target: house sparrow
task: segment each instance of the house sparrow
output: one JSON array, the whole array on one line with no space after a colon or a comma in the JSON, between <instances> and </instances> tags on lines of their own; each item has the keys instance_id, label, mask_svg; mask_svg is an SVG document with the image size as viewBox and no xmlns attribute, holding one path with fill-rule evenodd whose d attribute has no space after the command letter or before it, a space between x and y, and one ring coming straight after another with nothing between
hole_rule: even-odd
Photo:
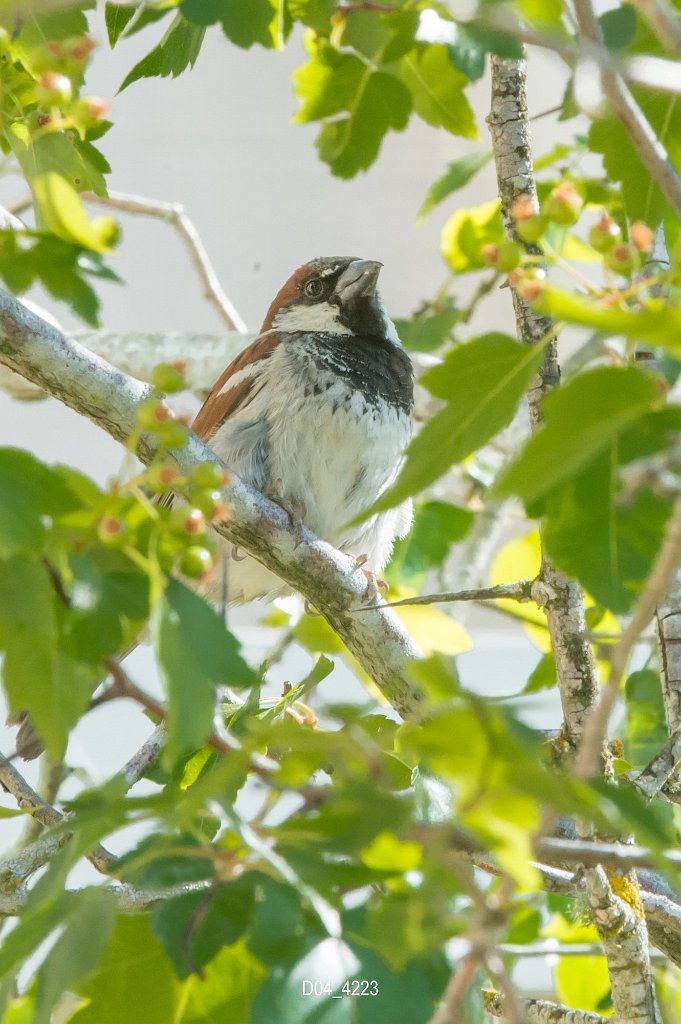
<instances>
[{"instance_id":1,"label":"house sparrow","mask_svg":"<svg viewBox=\"0 0 681 1024\"><path fill-rule=\"evenodd\" d=\"M393 483L412 432L413 370L376 290L380 262L341 257L315 259L296 270L273 300L257 338L224 370L191 427L244 481L278 501L315 534L340 549L361 557L366 570L377 574L388 561L395 538L404 536L412 523L411 501L353 526L346 525L370 505ZM219 604L226 590L228 603L242 603L258 598L273 598L289 590L282 581L253 558L229 549L226 557L216 559L216 570L199 589L210 600Z\"/></svg>"},{"instance_id":2,"label":"house sparrow","mask_svg":"<svg viewBox=\"0 0 681 1024\"><path fill-rule=\"evenodd\" d=\"M394 481L412 431L413 375L411 364L376 291L380 262L346 258L318 258L297 269L271 303L258 337L226 367L191 427L245 482L278 501L315 534L340 549L355 555L369 576L379 572L388 561L395 538L406 535L412 520L412 500L353 526L346 525L378 498ZM223 541L213 572L196 587L209 601L236 603L286 594L288 586L253 557L243 555ZM37 758L43 747L25 711L11 720L18 725L17 750L24 759Z\"/></svg>"}]
</instances>

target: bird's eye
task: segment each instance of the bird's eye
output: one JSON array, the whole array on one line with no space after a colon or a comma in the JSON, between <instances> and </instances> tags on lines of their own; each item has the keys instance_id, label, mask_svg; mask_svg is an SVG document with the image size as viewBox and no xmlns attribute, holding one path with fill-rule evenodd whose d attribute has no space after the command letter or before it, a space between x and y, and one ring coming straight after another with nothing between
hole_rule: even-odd
<instances>
[{"instance_id":1,"label":"bird's eye","mask_svg":"<svg viewBox=\"0 0 681 1024\"><path fill-rule=\"evenodd\" d=\"M304 290L307 297L314 299L319 299L323 294L325 289L323 281L319 278L312 278L305 283Z\"/></svg>"}]
</instances>

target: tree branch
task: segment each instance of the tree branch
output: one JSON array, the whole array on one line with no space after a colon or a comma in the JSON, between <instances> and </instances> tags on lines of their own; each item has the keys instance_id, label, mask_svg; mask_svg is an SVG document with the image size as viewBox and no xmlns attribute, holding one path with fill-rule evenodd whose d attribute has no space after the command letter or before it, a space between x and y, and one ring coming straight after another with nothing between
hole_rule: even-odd
<instances>
[{"instance_id":1,"label":"tree branch","mask_svg":"<svg viewBox=\"0 0 681 1024\"><path fill-rule=\"evenodd\" d=\"M90 203L132 214L150 216L161 220L175 228L188 252L190 260L196 271L203 288L205 297L213 306L229 330L245 333L247 328L233 304L224 292L214 268L197 230L182 204L161 201L123 193L112 192L102 197L93 193L83 193L81 198ZM20 229L25 226L13 216L31 207L33 201L29 195L12 205L12 210L6 214L14 220L9 226Z\"/></svg>"},{"instance_id":2,"label":"tree branch","mask_svg":"<svg viewBox=\"0 0 681 1024\"><path fill-rule=\"evenodd\" d=\"M571 1009L562 1005L536 999L521 1000L521 1007L524 1013L527 1024L611 1024L613 1018L607 1018L592 1012ZM506 1013L505 1000L501 993L491 990L483 992L484 1008L486 1013L497 1018L505 1017Z\"/></svg>"},{"instance_id":3,"label":"tree branch","mask_svg":"<svg viewBox=\"0 0 681 1024\"><path fill-rule=\"evenodd\" d=\"M644 166L664 195L677 216L681 218L681 178L670 160L664 147L651 127L647 119L617 72L607 67L601 67L602 89L615 115L625 129L636 149ZM605 52L601 28L590 0L573 0L580 34L584 39Z\"/></svg>"},{"instance_id":4,"label":"tree branch","mask_svg":"<svg viewBox=\"0 0 681 1024\"><path fill-rule=\"evenodd\" d=\"M23 777L4 756L0 755L0 783L16 800L18 807L27 810L45 826L50 827L68 823L68 818L42 799L29 785ZM0 870L0 878L5 886L14 877L25 878L32 857L44 841L39 840L20 852L9 862L5 862ZM87 855L88 859L99 872L106 874L115 857L101 845L97 844ZM51 842L56 841L59 847L71 837L66 831L62 837L51 837L45 848L49 850ZM37 864L30 869L29 874L37 868Z\"/></svg>"},{"instance_id":5,"label":"tree branch","mask_svg":"<svg viewBox=\"0 0 681 1024\"><path fill-rule=\"evenodd\" d=\"M567 580L543 554L540 582L533 589L533 598L544 608L554 652L568 746L574 752L579 746L587 714L597 700L598 686L595 664L586 626L582 593L577 584ZM513 241L519 241L511 212L514 201L520 196L529 197L538 206L532 161L531 142L527 111L524 61L511 61L492 56L492 101L488 123L492 137L505 233ZM560 375L555 339L547 345L544 363L528 393L532 430L538 429L542 421L541 398L558 384ZM511 288L518 334L524 344L535 344L551 333L553 323ZM541 258L541 250L536 246L526 246L534 256Z\"/></svg>"},{"instance_id":6,"label":"tree branch","mask_svg":"<svg viewBox=\"0 0 681 1024\"><path fill-rule=\"evenodd\" d=\"M584 870L584 884L587 900L606 955L616 1019L622 1023L661 1024L656 1002L644 911L635 877L620 876L608 878L601 865ZM615 894L614 885L622 895Z\"/></svg>"},{"instance_id":7,"label":"tree branch","mask_svg":"<svg viewBox=\"0 0 681 1024\"><path fill-rule=\"evenodd\" d=\"M631 0L632 4L646 21L663 46L681 55L681 23L673 7L664 0Z\"/></svg>"},{"instance_id":8,"label":"tree branch","mask_svg":"<svg viewBox=\"0 0 681 1024\"><path fill-rule=\"evenodd\" d=\"M416 711L422 697L406 675L407 663L422 655L391 610L376 608L359 617L351 611L366 597L366 579L353 558L338 552L303 528L300 532L292 530L288 514L233 475L230 484L223 489L223 500L233 508L230 519L215 525L217 532L252 555L295 588L322 613L398 713L407 717ZM135 431L138 410L151 393L151 388L111 367L108 363L71 341L8 294L0 291L0 361L39 385L78 412L85 415L119 441L125 442ZM220 463L212 451L192 433L186 446L172 453L183 474L190 474L200 462ZM143 462L151 461L157 448L154 437L144 436L137 450Z\"/></svg>"},{"instance_id":9,"label":"tree branch","mask_svg":"<svg viewBox=\"0 0 681 1024\"><path fill-rule=\"evenodd\" d=\"M388 602L379 606L383 608L392 608L404 606L425 605L453 602L472 602L503 599L515 600L521 603L532 600L532 590L535 581L527 580L521 580L507 584L500 584L495 586L420 596L408 598L394 602ZM356 611L363 611L367 609L356 609Z\"/></svg>"}]
</instances>

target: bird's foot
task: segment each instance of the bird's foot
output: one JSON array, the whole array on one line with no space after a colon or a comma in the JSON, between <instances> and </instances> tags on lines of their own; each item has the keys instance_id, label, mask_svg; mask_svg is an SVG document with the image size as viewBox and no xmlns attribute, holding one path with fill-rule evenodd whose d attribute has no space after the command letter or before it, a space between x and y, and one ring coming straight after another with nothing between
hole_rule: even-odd
<instances>
[{"instance_id":1,"label":"bird's foot","mask_svg":"<svg viewBox=\"0 0 681 1024\"><path fill-rule=\"evenodd\" d=\"M361 569L367 581L367 588L361 603L367 605L375 604L379 597L379 593L384 597L389 591L389 585L386 580L379 578L375 572L362 568L367 563L369 555L363 554L356 557L355 561L357 568Z\"/></svg>"},{"instance_id":2,"label":"bird's foot","mask_svg":"<svg viewBox=\"0 0 681 1024\"><path fill-rule=\"evenodd\" d=\"M296 536L295 547L297 548L303 540L303 524L306 513L306 506L304 501L294 496L286 496L282 494L282 481L279 477L271 487L265 491L265 496L280 506L289 516L292 528Z\"/></svg>"}]
</instances>

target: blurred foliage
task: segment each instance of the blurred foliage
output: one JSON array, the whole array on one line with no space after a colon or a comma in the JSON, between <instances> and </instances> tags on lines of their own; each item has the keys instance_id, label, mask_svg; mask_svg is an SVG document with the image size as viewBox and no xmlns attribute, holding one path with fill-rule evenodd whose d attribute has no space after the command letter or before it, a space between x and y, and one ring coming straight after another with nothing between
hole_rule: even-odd
<instances>
[{"instance_id":1,"label":"blurred foliage","mask_svg":"<svg viewBox=\"0 0 681 1024\"><path fill-rule=\"evenodd\" d=\"M514 885L494 918L504 942L530 948L549 937L564 945L596 942L579 899L545 893L532 861L531 839L546 817L574 817L607 835L632 835L656 855L676 841L676 820L663 800L646 804L625 780L580 782L559 766L560 745L526 724L534 701L556 686L556 665L544 613L534 602L496 601L496 610L521 622L538 660L511 699L481 696L462 685L458 660L473 641L454 615L430 605L397 610L427 657L409 670L425 696L427 715L400 724L370 684L365 702L332 700L325 682L349 671L368 684L329 626L288 599L266 613L273 648L256 667L221 617L191 589L215 569L212 523L226 516L220 471L206 466L185 479L163 454L142 473L126 469L104 490L67 466L47 466L26 452L0 448L0 637L4 686L11 713L28 710L51 759L64 758L70 732L93 703L124 696L106 668L147 629L154 645L167 705L167 743L142 795L127 793L121 775L75 783L66 802L69 835L27 889L24 911L0 947L1 1024L47 1024L57 1017L82 1024L299 1023L423 1024L431 1018L481 900L498 898L496 881L482 896L471 866L452 853L454 828L489 851ZM520 35L532 32L569 43L574 30L561 0L483 3L465 23L436 0L359 4L320 0L150 0L104 6L107 41L122 56L121 87L143 90L145 77L175 78L195 66L208 31L239 47L279 50L302 39L304 54L292 77L294 123L317 125L316 151L331 173L346 179L372 167L387 136L417 119L452 138L454 159L437 169L415 216L440 217L444 284L397 328L408 350L439 360L419 378L436 410L411 443L399 477L367 515L416 496L414 527L397 546L388 573L392 600L454 585L485 551L501 502L513 502L517 534L495 545L484 566L491 584L536 578L544 551L587 590L586 620L600 666L650 575L679 487L681 264L678 224L618 121L600 109L584 135L572 82L564 93L562 142L536 160L539 206L519 202L506 237L496 196L484 186L473 205L453 210L460 189L484 180L491 153L481 145L468 94L493 55L521 57ZM38 283L92 325L98 320L97 279L117 279L107 263L119 239L112 219L88 217L81 193L106 194L107 102L83 91L93 51L93 2L0 2L0 140L5 170L20 174L30 192L34 226L0 231L0 278L17 295ZM564 385L543 400L543 426L529 439L518 425L551 334L529 349L509 335L470 326L489 292L507 282L575 341ZM625 682L620 769L644 767L667 741L658 669L652 657ZM609 1012L609 985L604 957L593 952L558 957L552 996L583 1009ZM120 890L65 887L71 869L96 843L112 840L125 850L109 869L114 880L134 887L145 912L122 913ZM622 3L600 18L606 46L618 58L669 55L630 4ZM158 399L183 387L181 367L159 367L136 432L153 431L166 449L182 446L188 433ZM635 95L674 162L679 159L678 103L666 89L636 87ZM660 1001L669 1024L681 1013L678 971L660 971ZM482 1022L482 969L461 1008L466 1024ZM671 253L668 267L651 259L652 236L663 221ZM126 40L141 32L150 43L143 59L126 66ZM171 489L183 496L173 509L151 499ZM461 303L460 275L473 285L467 306ZM640 366L631 359L642 346L656 358ZM2 892L12 894L17 879L0 874ZM274 671L291 675L274 696ZM556 283L548 285L538 244ZM225 697L215 732L217 693Z\"/></svg>"}]
</instances>

